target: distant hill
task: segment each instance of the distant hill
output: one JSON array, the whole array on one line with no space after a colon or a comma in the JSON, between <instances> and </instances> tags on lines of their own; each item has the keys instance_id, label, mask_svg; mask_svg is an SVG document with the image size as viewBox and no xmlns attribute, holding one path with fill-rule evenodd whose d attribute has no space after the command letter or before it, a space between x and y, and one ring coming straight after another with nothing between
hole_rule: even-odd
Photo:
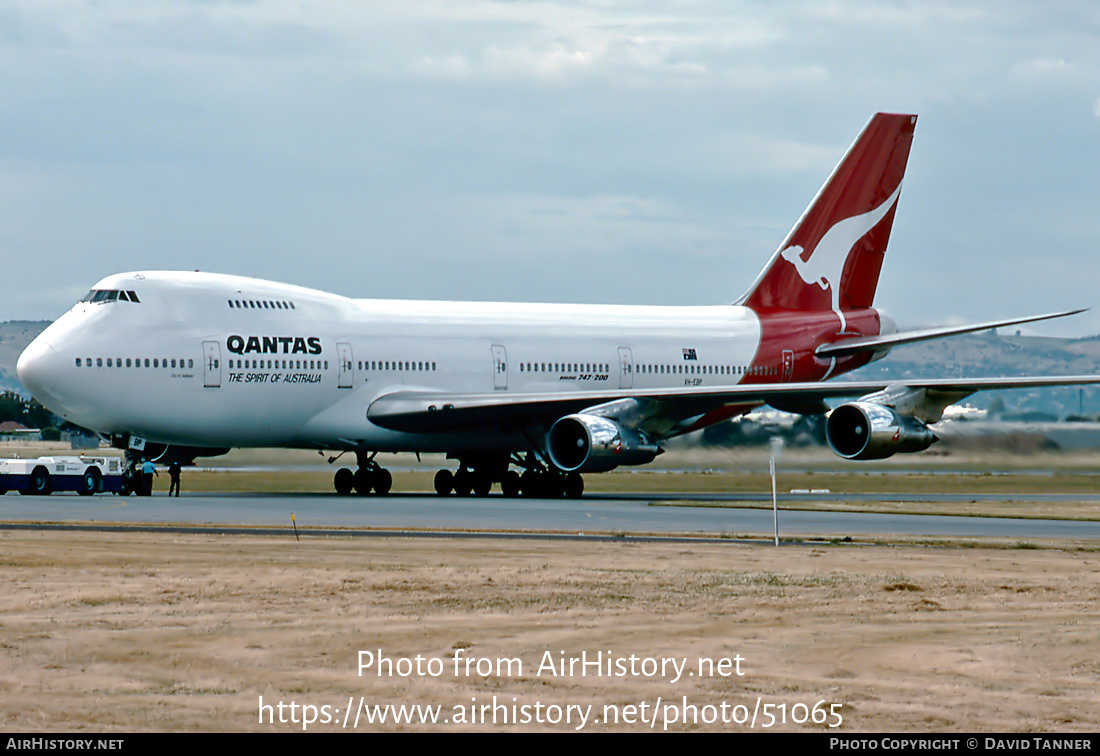
<instances>
[{"instance_id":1,"label":"distant hill","mask_svg":"<svg viewBox=\"0 0 1100 756\"><path fill-rule=\"evenodd\" d=\"M897 347L885 358L839 379L902 380L909 378L972 378L1023 375L1092 375L1100 373L1100 336L1074 339L1004 335L989 331ZM978 393L965 402L971 406L987 409L994 400L1002 402L1006 413L1047 413L1061 418L1078 414L1093 416L1100 414L1100 387L1066 387Z\"/></svg>"},{"instance_id":2,"label":"distant hill","mask_svg":"<svg viewBox=\"0 0 1100 756\"><path fill-rule=\"evenodd\" d=\"M14 391L25 397L29 397L29 393L18 380L15 368L19 356L26 347L36 337L49 325L51 321L7 321L0 323L0 391Z\"/></svg>"}]
</instances>

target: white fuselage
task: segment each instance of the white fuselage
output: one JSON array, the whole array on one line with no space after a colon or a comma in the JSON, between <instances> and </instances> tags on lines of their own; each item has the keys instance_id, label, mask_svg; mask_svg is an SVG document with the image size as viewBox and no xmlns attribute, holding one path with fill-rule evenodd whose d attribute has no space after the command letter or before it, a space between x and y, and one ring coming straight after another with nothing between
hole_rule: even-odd
<instances>
[{"instance_id":1,"label":"white fuselage","mask_svg":"<svg viewBox=\"0 0 1100 756\"><path fill-rule=\"evenodd\" d=\"M98 282L94 290L135 294L79 303L41 334L19 360L20 377L48 408L72 422L106 434L126 434L160 443L206 446L264 446L429 451L506 447L505 433L461 434L414 434L387 430L369 422L366 410L376 398L397 390L421 389L456 394L525 394L612 388L666 388L734 385L767 371L778 382L781 366L754 364L761 341L761 322L750 309L734 306L665 307L358 300L271 282L212 273L121 273Z\"/></svg>"}]
</instances>

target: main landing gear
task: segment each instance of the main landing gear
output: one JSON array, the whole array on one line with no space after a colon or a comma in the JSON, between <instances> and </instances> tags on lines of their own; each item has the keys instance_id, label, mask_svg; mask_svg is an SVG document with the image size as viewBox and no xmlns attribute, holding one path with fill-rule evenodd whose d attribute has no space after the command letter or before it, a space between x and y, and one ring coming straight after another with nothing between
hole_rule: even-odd
<instances>
[{"instance_id":1,"label":"main landing gear","mask_svg":"<svg viewBox=\"0 0 1100 756\"><path fill-rule=\"evenodd\" d=\"M564 473L550 469L530 455L522 458L514 457L510 460L461 459L458 471L454 473L447 469L439 470L434 479L434 486L438 495L445 496L453 493L459 496L487 496L495 483L499 483L501 492L505 497L546 498L581 498L584 488L583 478L578 472ZM522 474L508 469L510 463L526 468Z\"/></svg>"},{"instance_id":2,"label":"main landing gear","mask_svg":"<svg viewBox=\"0 0 1100 756\"><path fill-rule=\"evenodd\" d=\"M484 497L489 495L495 484L499 484L501 493L506 497L545 498L580 498L584 490L584 481L579 473L565 473L551 469L532 454L525 455L460 457L458 471L439 470L434 479L434 490L441 496L451 495ZM341 468L335 472L333 481L336 492L341 495L389 494L392 486L392 474L375 461L376 453L356 452L357 469ZM512 465L523 468L522 474L508 468Z\"/></svg>"},{"instance_id":3,"label":"main landing gear","mask_svg":"<svg viewBox=\"0 0 1100 756\"><path fill-rule=\"evenodd\" d=\"M358 468L354 471L349 468L341 468L334 474L334 486L337 493L341 495L347 495L354 492L360 495L366 495L373 492L379 495L384 495L390 492L392 485L392 476L390 472L376 463L374 459L377 453L369 454L362 452L356 452Z\"/></svg>"}]
</instances>

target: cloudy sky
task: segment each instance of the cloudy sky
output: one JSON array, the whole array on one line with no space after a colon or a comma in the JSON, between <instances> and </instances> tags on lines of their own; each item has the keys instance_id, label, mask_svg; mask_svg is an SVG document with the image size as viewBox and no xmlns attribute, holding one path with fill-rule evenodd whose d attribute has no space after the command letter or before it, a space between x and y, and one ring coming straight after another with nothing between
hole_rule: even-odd
<instances>
[{"instance_id":1,"label":"cloudy sky","mask_svg":"<svg viewBox=\"0 0 1100 756\"><path fill-rule=\"evenodd\" d=\"M920 117L877 301L904 326L1000 318L1072 307L1095 308L1083 317L1031 329L1038 334L1100 334L1100 7L1093 2L590 2L205 0L5 0L0 6L0 277L0 319L56 318L105 274L134 269L198 269L265 277L361 297L681 304L727 303L744 292L873 111L914 112Z\"/></svg>"}]
</instances>

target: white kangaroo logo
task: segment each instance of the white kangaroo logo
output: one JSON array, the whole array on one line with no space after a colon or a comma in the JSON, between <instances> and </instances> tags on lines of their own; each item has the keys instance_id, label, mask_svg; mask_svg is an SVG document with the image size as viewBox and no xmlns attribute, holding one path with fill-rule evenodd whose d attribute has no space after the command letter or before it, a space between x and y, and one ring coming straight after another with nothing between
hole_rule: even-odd
<instances>
[{"instance_id":1,"label":"white kangaroo logo","mask_svg":"<svg viewBox=\"0 0 1100 756\"><path fill-rule=\"evenodd\" d=\"M832 308L841 320L841 330L845 329L846 323L839 304L840 280L849 255L857 242L879 223L897 200L902 186L900 182L892 195L879 206L864 214L850 217L837 222L823 235L807 260L802 260L803 246L793 245L782 250L781 256L795 266L797 272L805 283L818 285L822 290L831 290Z\"/></svg>"}]
</instances>

